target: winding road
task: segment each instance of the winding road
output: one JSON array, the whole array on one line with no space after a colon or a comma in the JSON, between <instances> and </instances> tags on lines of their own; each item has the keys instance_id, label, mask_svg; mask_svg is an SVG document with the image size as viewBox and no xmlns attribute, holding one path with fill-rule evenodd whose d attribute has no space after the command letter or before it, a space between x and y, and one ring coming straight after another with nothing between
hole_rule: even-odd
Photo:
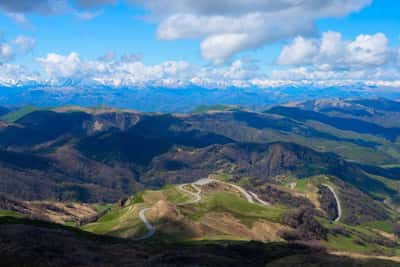
<instances>
[{"instance_id":1,"label":"winding road","mask_svg":"<svg viewBox=\"0 0 400 267\"><path fill-rule=\"evenodd\" d=\"M182 184L178 186L178 189L187 194L193 196L193 200L181 203L176 204L177 206L181 206L199 203L202 199L201 192L202 192L199 186L203 186L212 183L218 183L226 185L236 189L244 196L249 203L258 203L267 206L271 205L269 203L262 200L253 192L247 191L243 188L237 185L229 183L214 179L205 178L197 181L193 183L187 184ZM139 211L139 217L144 224L148 231L146 234L141 237L133 239L136 240L142 240L147 239L154 235L156 231L155 227L148 221L145 215L146 212L153 208L145 208ZM193 192L184 188L190 184L197 192Z\"/></svg>"},{"instance_id":2,"label":"winding road","mask_svg":"<svg viewBox=\"0 0 400 267\"><path fill-rule=\"evenodd\" d=\"M271 204L259 198L258 195L253 192L249 191L250 194L255 200L263 205L268 206Z\"/></svg>"},{"instance_id":3,"label":"winding road","mask_svg":"<svg viewBox=\"0 0 400 267\"><path fill-rule=\"evenodd\" d=\"M202 197L201 196L201 189L199 188L193 183L194 184L182 184L178 186L179 190L180 190L183 192L193 196L194 198L193 200L186 202L177 204L177 206L182 206L191 204L195 204L201 201ZM195 193L189 190L185 189L185 186L187 186L190 185L198 192Z\"/></svg>"},{"instance_id":4,"label":"winding road","mask_svg":"<svg viewBox=\"0 0 400 267\"><path fill-rule=\"evenodd\" d=\"M342 209L341 205L340 200L333 187L327 184L323 184L321 185L329 189L334 196L334 197L336 201L337 206L338 214L337 218L333 221L335 222L339 222L342 216Z\"/></svg>"},{"instance_id":5,"label":"winding road","mask_svg":"<svg viewBox=\"0 0 400 267\"><path fill-rule=\"evenodd\" d=\"M249 203L254 203L254 201L251 195L243 188L234 184L229 183L214 179L205 178L205 179L198 180L197 182L191 184L194 185L202 185L200 186L206 185L212 183L218 183L222 184L227 185L234 188L240 192L246 199Z\"/></svg>"},{"instance_id":6,"label":"winding road","mask_svg":"<svg viewBox=\"0 0 400 267\"><path fill-rule=\"evenodd\" d=\"M143 208L139 213L139 218L141 219L148 231L146 234L141 237L133 239L136 240L143 240L149 238L154 234L156 230L154 226L150 224L145 215L145 213L149 210L151 210L151 208Z\"/></svg>"}]
</instances>

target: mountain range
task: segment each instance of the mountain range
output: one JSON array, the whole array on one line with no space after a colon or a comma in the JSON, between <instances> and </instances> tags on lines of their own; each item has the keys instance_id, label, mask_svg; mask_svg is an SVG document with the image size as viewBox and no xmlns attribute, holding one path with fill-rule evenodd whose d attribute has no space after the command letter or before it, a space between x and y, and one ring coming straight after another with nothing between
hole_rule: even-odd
<instances>
[{"instance_id":1,"label":"mountain range","mask_svg":"<svg viewBox=\"0 0 400 267\"><path fill-rule=\"evenodd\" d=\"M171 113L190 112L200 106L221 104L226 105L238 105L244 108L260 111L268 107L294 101L301 101L325 98L378 98L399 99L400 95L397 89L393 87L379 87L363 84L324 86L310 84L301 86L278 86L262 88L256 87L243 87L211 88L188 85L176 88L154 87L149 86L143 87L114 87L80 83L75 81L68 80L57 85L45 84L28 84L17 86L0 85L0 106L15 107L30 105L45 107L80 106L84 107L107 106L117 108L133 109L145 112L164 112Z\"/></svg>"}]
</instances>

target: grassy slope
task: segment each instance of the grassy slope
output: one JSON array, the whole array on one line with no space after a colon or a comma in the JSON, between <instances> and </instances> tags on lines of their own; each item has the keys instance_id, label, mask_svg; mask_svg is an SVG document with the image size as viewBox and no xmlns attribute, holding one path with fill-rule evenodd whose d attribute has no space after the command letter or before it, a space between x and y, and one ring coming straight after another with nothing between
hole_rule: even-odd
<instances>
[{"instance_id":1,"label":"grassy slope","mask_svg":"<svg viewBox=\"0 0 400 267\"><path fill-rule=\"evenodd\" d=\"M175 186L168 186L159 191L148 191L136 195L132 197L132 202L123 208L115 207L109 212L95 223L86 225L82 229L93 233L124 237L129 236L139 236L145 232L143 225L139 219L138 214L141 209L145 207L150 207L156 203L159 199L163 199L172 204L182 203L187 201L191 198L179 191ZM274 222L279 222L281 217L287 210L281 207L267 207L257 204L248 203L246 200L233 193L225 192L219 192L213 194L204 196L200 203L187 206L182 209L179 208L186 219L196 222L200 221L203 216L210 212L230 213L242 223L250 228L255 221L262 220ZM240 237L231 237L231 239L240 240Z\"/></svg>"},{"instance_id":2,"label":"grassy slope","mask_svg":"<svg viewBox=\"0 0 400 267\"><path fill-rule=\"evenodd\" d=\"M165 199L171 203L179 203L187 201L189 198L183 194L174 186L167 186L159 191L146 191L135 194L131 199L129 204L122 208L115 206L106 214L97 221L97 222L86 225L82 227L83 230L95 233L121 237L133 237L140 236L147 231L138 216L140 210L145 207L150 207L156 203L158 199Z\"/></svg>"},{"instance_id":3,"label":"grassy slope","mask_svg":"<svg viewBox=\"0 0 400 267\"><path fill-rule=\"evenodd\" d=\"M244 225L250 228L257 221L267 221L279 223L283 215L289 211L286 207L274 206L267 207L257 204L248 203L246 200L231 192L216 192L204 194L201 202L196 204L190 205L179 209L186 219L195 222L201 222L202 218L211 212L223 213L227 213L235 217ZM83 229L89 231L100 234L108 234L116 236L125 236L129 233L132 236L137 236L146 231L138 218L138 213L141 208L154 205L157 200L161 198L175 204L187 201L188 197L177 189L175 186L167 186L159 191L149 191L140 193L134 196L131 204L123 208L115 208L103 217L96 223L85 226ZM374 251L382 251L388 254L398 254L400 251L395 250L378 245L365 241L365 237L372 240L378 236L377 231L383 231L389 233L394 233L389 221L373 222L359 226L350 226L343 224L333 224L322 218L320 218L324 226L329 229L339 226L351 233L349 236L338 234L330 234L327 242L327 246L333 249L364 253L370 253ZM305 179L297 180L295 190L307 197L310 197L310 188L316 188L316 184L328 183L335 187L326 176L316 176ZM228 238L232 240L240 240L240 237L226 235L224 238ZM220 179L227 179L222 174ZM224 239L220 237L217 239Z\"/></svg>"},{"instance_id":4,"label":"grassy slope","mask_svg":"<svg viewBox=\"0 0 400 267\"><path fill-rule=\"evenodd\" d=\"M1 210L0 208L0 217L10 217L21 218L24 216L16 212L7 210Z\"/></svg>"},{"instance_id":5,"label":"grassy slope","mask_svg":"<svg viewBox=\"0 0 400 267\"><path fill-rule=\"evenodd\" d=\"M14 122L15 122L25 116L35 111L40 110L41 110L40 108L33 106L26 106L24 107L19 109L13 112L9 113L8 113L0 118L3 120L11 123Z\"/></svg>"},{"instance_id":6,"label":"grassy slope","mask_svg":"<svg viewBox=\"0 0 400 267\"><path fill-rule=\"evenodd\" d=\"M97 234L109 235L119 237L132 237L140 234L145 231L143 226L138 216L139 209L132 206L121 208L117 207L112 209L106 214L102 217L96 222L83 226L82 229L83 230Z\"/></svg>"},{"instance_id":7,"label":"grassy slope","mask_svg":"<svg viewBox=\"0 0 400 267\"><path fill-rule=\"evenodd\" d=\"M321 219L324 226L328 228L333 228L339 226L348 231L349 235L329 234L328 239L325 243L328 247L336 250L350 252L368 254L374 254L378 255L382 254L394 256L400 256L400 247L389 247L372 242L368 242L368 240L374 240L380 237L378 233L374 230L377 230L383 226L387 227L388 222L377 222L362 226L352 226L346 225L341 223L333 224L323 219Z\"/></svg>"},{"instance_id":8,"label":"grassy slope","mask_svg":"<svg viewBox=\"0 0 400 267\"><path fill-rule=\"evenodd\" d=\"M164 199L171 203L180 203L188 200L188 196L179 191L175 186L168 186L159 191L148 191L142 192L132 197L129 204L122 208L115 205L98 205L98 210L102 211L107 208L112 209L96 222L83 226L81 229L85 231L97 234L102 234L118 237L139 237L147 231L138 217L139 209L152 206L160 198ZM203 194L203 198L200 203L180 208L181 214L191 221L196 222L201 222L202 218L210 212L223 213L227 213L235 217L244 225L250 228L257 221L267 221L279 223L282 217L289 209L277 206L271 206L267 207L257 204L248 203L246 200L231 192L222 191ZM334 234L331 232L328 236L328 240L324 242L327 247L336 250L356 253L394 255L400 255L400 248L391 248L368 241L379 237L378 231L382 231L392 235L393 231L392 225L388 221L370 222L363 225L353 226L346 225L342 223L332 223L322 217L318 220L328 229L334 229L338 227L345 229L348 234ZM295 190L301 193L306 192L311 185L315 185L316 183L327 182L327 178L323 176L317 176L301 180L298 180ZM242 240L241 236L233 236L225 233L223 236L211 236L200 239L203 242L218 240ZM11 217L18 218L22 217L18 213L0 210L0 217Z\"/></svg>"},{"instance_id":9,"label":"grassy slope","mask_svg":"<svg viewBox=\"0 0 400 267\"><path fill-rule=\"evenodd\" d=\"M382 237L377 233L381 231L389 234L393 234L393 222L389 221L380 221L368 222L362 225L352 226L341 223L332 223L324 218L317 219L322 223L322 225L328 229L334 229L339 227L345 230L350 234L346 235L329 233L327 242L324 242L327 247L335 250L367 254L377 254L396 255L396 256L400 255L400 247L394 248L387 247L367 241L377 239ZM329 184L335 188L337 186L328 180L330 179L324 176L316 176L296 181L296 190L304 194L309 191L311 187L322 183Z\"/></svg>"},{"instance_id":10,"label":"grassy slope","mask_svg":"<svg viewBox=\"0 0 400 267\"><path fill-rule=\"evenodd\" d=\"M266 220L274 222L279 222L282 215L287 211L285 208L275 207L267 207L257 204L250 203L246 200L239 197L235 194L227 192L220 192L204 197L203 196L203 201L193 207L186 215L191 219L196 221L202 218L206 214L210 212L226 212L231 214L238 219L245 225L251 227L254 222L258 220Z\"/></svg>"}]
</instances>

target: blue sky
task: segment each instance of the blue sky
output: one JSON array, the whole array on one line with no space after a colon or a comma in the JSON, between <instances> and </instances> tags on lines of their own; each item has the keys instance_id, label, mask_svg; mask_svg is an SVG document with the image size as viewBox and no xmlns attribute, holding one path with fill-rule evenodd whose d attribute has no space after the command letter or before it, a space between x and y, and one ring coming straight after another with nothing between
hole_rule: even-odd
<instances>
[{"instance_id":1,"label":"blue sky","mask_svg":"<svg viewBox=\"0 0 400 267\"><path fill-rule=\"evenodd\" d=\"M99 73L93 74L93 64L101 64L99 58L107 53L116 55L111 61L122 61L118 58L125 54L137 54L143 68L157 66L166 62L184 62L189 66L178 69L184 72L202 72L201 77L193 77L193 73L176 76L164 72L153 77L148 72L154 71L147 69L143 71L146 77L132 77L131 82L139 80L142 86L146 80L167 79L209 80L226 78L228 84L235 79L234 74L238 74L238 80L263 79L292 80L317 80L324 76L321 70L328 71L332 81L336 79L349 80L384 81L388 80L397 84L399 64L389 59L397 56L400 44L400 2L387 0L341 0L344 9L326 1L314 1L304 0L304 5L295 8L287 6L272 7L274 1L264 1L259 12L256 5L263 1L251 0L249 6L237 6L237 10L228 8L228 1L220 0L220 6L212 3L201 5L191 0L151 0L147 1L137 0L126 1L110 0L79 0L75 1L57 0L64 4L53 11L44 11L46 7L34 7L36 1L30 0L33 4L23 8L18 4L23 0L0 0L0 30L3 34L3 43L13 49L0 60L3 65L18 66L39 74L41 78L36 79L58 80L62 78L74 78L80 73L79 79L106 80L114 80L110 73L103 79ZM328 58L322 51L322 43L331 41L323 34L328 32L340 33L342 51L334 51L335 57ZM77 56L69 59L71 66L65 72L60 65L73 51ZM108 64L106 68L130 68L127 64ZM372 37L351 45L360 35ZM357 52L359 48L351 50L356 44L367 50L362 53ZM378 70L386 72L378 77L373 75ZM58 54L57 63L48 54ZM317 2L329 4L323 10ZM25 37L18 45L15 40L21 36ZM60 68L59 72L46 70ZM18 47L26 43L25 48ZM299 74L300 70L308 72ZM19 78L11 76L10 80ZM179 20L173 20L177 15Z\"/></svg>"}]
</instances>

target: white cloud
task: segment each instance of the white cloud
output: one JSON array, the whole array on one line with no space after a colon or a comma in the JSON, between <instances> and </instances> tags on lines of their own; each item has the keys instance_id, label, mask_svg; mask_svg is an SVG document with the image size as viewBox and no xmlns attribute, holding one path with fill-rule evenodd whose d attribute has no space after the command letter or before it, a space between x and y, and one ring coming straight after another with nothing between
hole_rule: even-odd
<instances>
[{"instance_id":1,"label":"white cloud","mask_svg":"<svg viewBox=\"0 0 400 267\"><path fill-rule=\"evenodd\" d=\"M374 35L359 35L355 41L349 43L347 47L350 57L349 62L350 64L369 65L382 65L386 63L389 58L389 53L388 40L384 34L379 33Z\"/></svg>"},{"instance_id":2,"label":"white cloud","mask_svg":"<svg viewBox=\"0 0 400 267\"><path fill-rule=\"evenodd\" d=\"M45 58L38 58L37 61L44 71L49 77L62 77L60 78L69 77L74 77L72 76L78 77L81 72L81 61L78 53L73 52L66 56L53 53L48 54Z\"/></svg>"},{"instance_id":3,"label":"white cloud","mask_svg":"<svg viewBox=\"0 0 400 267\"><path fill-rule=\"evenodd\" d=\"M30 52L35 46L36 45L36 41L34 38L25 36L23 35L18 35L13 42L19 49L21 52L25 54Z\"/></svg>"},{"instance_id":4,"label":"white cloud","mask_svg":"<svg viewBox=\"0 0 400 267\"><path fill-rule=\"evenodd\" d=\"M313 86L326 87L330 86L373 85L385 87L394 87L399 85L400 73L395 65L385 66L370 66L363 68L335 68L328 64L309 65L271 71L269 75L259 68L259 63L248 58L233 61L230 65L217 65L197 66L184 61L168 61L158 64L148 65L142 62L140 57L136 55L125 55L118 58L112 52L95 60L85 60L76 52L65 55L51 53L43 57L37 58L40 76L18 66L8 64L8 70L0 74L0 84L6 83L8 84L34 81L44 84L60 85L64 84L65 80L72 80L86 86L99 85L118 87L144 88L159 87L181 88L195 86L210 88L221 88L238 87L242 88L253 87L264 88L268 87ZM337 55L336 50L326 44L314 41L310 45L304 37L303 40L298 39L299 47L308 47L305 51L323 50L325 55ZM299 53L298 59L304 54L312 54L308 53ZM330 35L334 40L338 40L334 35Z\"/></svg>"},{"instance_id":5,"label":"white cloud","mask_svg":"<svg viewBox=\"0 0 400 267\"><path fill-rule=\"evenodd\" d=\"M307 35L315 32L314 24L304 18L298 19L296 23L286 23L288 14L283 13L281 14L270 14L256 13L248 14L238 17L214 16L208 16L188 15L182 14L169 17L161 23L158 29L158 37L161 39L170 40L188 38L202 38L200 47L202 56L206 59L218 63L223 62L234 54L246 50L256 49L263 46L264 44L287 38L299 33Z\"/></svg>"},{"instance_id":6,"label":"white cloud","mask_svg":"<svg viewBox=\"0 0 400 267\"><path fill-rule=\"evenodd\" d=\"M221 34L212 36L205 39L201 44L201 53L204 58L212 61L216 64L223 63L224 60L229 57L233 54L240 51L244 46L251 46L251 41L246 34L241 34L229 33L227 34Z\"/></svg>"},{"instance_id":7,"label":"white cloud","mask_svg":"<svg viewBox=\"0 0 400 267\"><path fill-rule=\"evenodd\" d=\"M178 87L193 84L200 86L213 87L225 87L237 85L243 86L248 84L248 80L256 77L259 73L258 67L256 63L249 59L236 60L231 65L216 68L211 66L203 67L195 66L183 61L167 61L159 64L151 65L144 64L136 55L132 56L123 56L118 60L104 60L102 57L97 60L84 60L76 53L70 53L69 55L49 54L45 57L37 59L38 64L46 75L46 79L50 80L54 83L61 82L65 79L74 79L89 84L99 84L118 87L118 86L143 87L155 86Z\"/></svg>"},{"instance_id":8,"label":"white cloud","mask_svg":"<svg viewBox=\"0 0 400 267\"><path fill-rule=\"evenodd\" d=\"M11 46L9 44L5 43L1 43L0 46L0 63L2 63L10 61L14 56L13 50Z\"/></svg>"},{"instance_id":9,"label":"white cloud","mask_svg":"<svg viewBox=\"0 0 400 267\"><path fill-rule=\"evenodd\" d=\"M371 3L371 1L361 0L354 0L350 1L346 0L270 0L249 0L245 1L241 0L221 0L217 1L213 0L204 0L200 1L196 0L173 0L169 1L161 0L154 0L150 1L142 0L130 0L130 2L143 4L156 14L166 14L187 13L213 15L222 15L233 16L245 13L262 12L275 12L287 9L293 9L310 10L313 12L318 11L322 13L328 13L334 16L342 16L347 14L352 11L359 10L366 5Z\"/></svg>"},{"instance_id":10,"label":"white cloud","mask_svg":"<svg viewBox=\"0 0 400 267\"><path fill-rule=\"evenodd\" d=\"M379 33L372 35L361 34L353 40L344 40L339 32L325 32L320 39L297 37L289 44L284 46L277 60L277 64L295 66L287 69L271 71L270 79L275 80L294 81L298 83L318 83L326 85L356 84L359 83L371 85L396 87L399 83L400 79L400 73L396 63L400 63L400 52L397 52L400 48L390 47L388 39L383 33Z\"/></svg>"},{"instance_id":11,"label":"white cloud","mask_svg":"<svg viewBox=\"0 0 400 267\"><path fill-rule=\"evenodd\" d=\"M284 47L277 61L278 63L283 65L288 64L307 64L312 63L316 54L319 53L318 44L313 40L304 38L299 36L295 38L292 44Z\"/></svg>"},{"instance_id":12,"label":"white cloud","mask_svg":"<svg viewBox=\"0 0 400 267\"><path fill-rule=\"evenodd\" d=\"M276 62L282 65L308 65L306 64L322 65L333 68L363 68L373 66L382 66L390 63L394 49L389 47L389 43L387 37L382 33L378 33L374 35L358 35L355 40L343 40L341 34L336 32L325 32L321 39L317 39L298 37L290 44L285 46L282 50Z\"/></svg>"},{"instance_id":13,"label":"white cloud","mask_svg":"<svg viewBox=\"0 0 400 267\"><path fill-rule=\"evenodd\" d=\"M275 41L292 37L298 35L306 35L315 32L315 21L320 18L345 16L351 12L355 12L370 4L372 0L244 0L201 0L173 0L169 1L161 0L131 0L130 2L143 5L152 12L150 17L160 23L157 34L160 39L169 40L192 38L201 39L201 51L204 58L219 63L239 52L258 48Z\"/></svg>"},{"instance_id":14,"label":"white cloud","mask_svg":"<svg viewBox=\"0 0 400 267\"><path fill-rule=\"evenodd\" d=\"M23 85L32 82L39 82L40 78L38 74L33 73L29 70L26 68L20 65L8 64L1 64L0 67L0 85L4 86L8 86Z\"/></svg>"}]
</instances>

